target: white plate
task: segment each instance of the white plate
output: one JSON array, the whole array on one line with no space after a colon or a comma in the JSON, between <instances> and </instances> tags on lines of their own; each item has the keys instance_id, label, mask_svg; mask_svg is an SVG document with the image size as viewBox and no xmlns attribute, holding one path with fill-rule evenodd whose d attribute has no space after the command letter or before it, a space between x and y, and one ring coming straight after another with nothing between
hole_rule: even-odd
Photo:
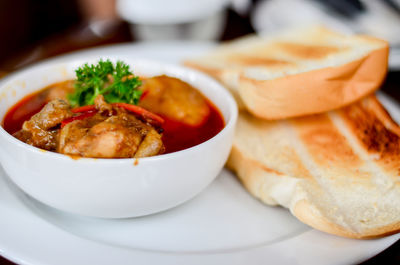
<instances>
[{"instance_id":1,"label":"white plate","mask_svg":"<svg viewBox=\"0 0 400 265\"><path fill-rule=\"evenodd\" d=\"M165 212L141 218L114 220L87 218L58 211L36 201L24 194L10 182L4 171L0 167L0 254L20 264L98 264L241 264L347 264L360 262L382 251L400 238L399 234L375 240L356 240L341 238L314 230L298 221L285 208L265 206L251 197L229 171L223 170L211 186L194 199L183 205ZM155 59L177 63L185 57L197 55L211 48L214 44L181 42L179 43L159 43L112 46L66 55L76 57L83 55L114 56ZM400 108L386 97L382 100L396 118L400 119ZM62 60L65 56L54 59Z\"/></svg>"}]
</instances>

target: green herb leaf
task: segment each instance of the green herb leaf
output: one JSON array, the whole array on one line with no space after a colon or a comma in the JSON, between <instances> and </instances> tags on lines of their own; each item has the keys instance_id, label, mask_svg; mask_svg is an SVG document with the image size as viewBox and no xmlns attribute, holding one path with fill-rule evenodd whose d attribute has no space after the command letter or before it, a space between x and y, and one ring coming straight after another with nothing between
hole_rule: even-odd
<instances>
[{"instance_id":1,"label":"green herb leaf","mask_svg":"<svg viewBox=\"0 0 400 265\"><path fill-rule=\"evenodd\" d=\"M138 104L142 92L137 88L142 84L138 77L131 72L129 66L121 61L117 61L115 65L109 60L104 61L100 60L97 65L92 65L86 64L80 67L76 71L76 76L75 89L74 93L68 95L69 103L74 107L89 105L94 104L94 99L100 94L102 94L108 103L113 103L122 102L120 103Z\"/></svg>"}]
</instances>

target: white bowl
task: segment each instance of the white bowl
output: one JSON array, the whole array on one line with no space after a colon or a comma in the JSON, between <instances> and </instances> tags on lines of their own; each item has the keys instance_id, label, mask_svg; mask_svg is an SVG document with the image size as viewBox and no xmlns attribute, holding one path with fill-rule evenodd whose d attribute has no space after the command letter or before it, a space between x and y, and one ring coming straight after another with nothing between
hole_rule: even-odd
<instances>
[{"instance_id":1,"label":"white bowl","mask_svg":"<svg viewBox=\"0 0 400 265\"><path fill-rule=\"evenodd\" d=\"M215 179L226 161L232 144L234 129L237 118L237 106L231 95L218 83L202 73L179 66L149 61L121 59L131 66L136 75L150 76L164 74L178 78L193 85L215 104L222 114L225 121L225 128L215 136L202 144L178 152L139 159L99 159L83 158L75 160L67 156L35 148L16 139L0 127L0 162L8 175L22 190L34 198L50 206L70 212L94 217L117 218L140 216L162 211L178 205L190 199L200 192ZM7 111L24 96L55 82L73 78L76 67L86 62L96 62L99 58L82 58L82 60L66 59L61 63L54 61L47 61L18 72L6 78L0 85L0 120L2 121Z\"/></svg>"}]
</instances>

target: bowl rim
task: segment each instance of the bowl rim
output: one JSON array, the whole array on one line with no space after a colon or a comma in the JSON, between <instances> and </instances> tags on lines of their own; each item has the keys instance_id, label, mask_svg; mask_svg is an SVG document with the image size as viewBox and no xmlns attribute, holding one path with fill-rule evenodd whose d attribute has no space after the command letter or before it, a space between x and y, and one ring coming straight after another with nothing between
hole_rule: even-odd
<instances>
[{"instance_id":1,"label":"bowl rim","mask_svg":"<svg viewBox=\"0 0 400 265\"><path fill-rule=\"evenodd\" d=\"M226 101L228 113L228 120L223 114L218 105L211 99L207 98L217 109L224 119L225 124L222 130L208 140L194 146L175 152L148 157L138 158L96 158L74 157L38 148L25 143L17 139L7 132L3 127L4 116L1 117L0 126L0 136L12 144L16 145L25 150L39 156L43 156L43 158L67 161L73 161L76 163L91 163L118 164L136 164L136 161L140 161L140 163L169 159L175 157L179 157L184 156L189 153L194 152L198 149L201 149L225 136L235 126L238 116L238 109L237 104L233 97L224 86L209 76L197 70L189 68L180 64L169 63L146 59L137 59L127 58L129 64L134 67L133 63L155 64L165 69L173 69L172 72L181 71L186 75L194 75L204 80L210 85L218 89L223 95L223 100ZM39 62L23 68L8 75L0 81L0 92L7 86L7 84L15 80L20 76L32 71L43 71L43 68L62 65L69 65L79 61L94 61L102 59L110 59L114 61L123 59L117 56L87 56L83 59L65 55L45 60ZM28 95L24 94L19 100Z\"/></svg>"}]
</instances>

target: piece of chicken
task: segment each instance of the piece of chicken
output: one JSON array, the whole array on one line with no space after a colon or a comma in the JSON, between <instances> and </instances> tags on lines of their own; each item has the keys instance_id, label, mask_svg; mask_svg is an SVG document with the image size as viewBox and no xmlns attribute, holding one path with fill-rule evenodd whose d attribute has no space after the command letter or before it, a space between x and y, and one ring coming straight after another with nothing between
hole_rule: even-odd
<instances>
[{"instance_id":1,"label":"piece of chicken","mask_svg":"<svg viewBox=\"0 0 400 265\"><path fill-rule=\"evenodd\" d=\"M166 117L170 119L184 123L193 126L199 126L207 119L210 113L210 109L204 97L194 88L188 84L176 78L165 76L164 75L150 78L143 80L143 85L140 87L144 94L139 102L139 106Z\"/></svg>"},{"instance_id":2,"label":"piece of chicken","mask_svg":"<svg viewBox=\"0 0 400 265\"><path fill-rule=\"evenodd\" d=\"M62 100L52 100L43 107L40 112L32 116L30 120L26 121L23 125L23 129L28 130L34 127L39 127L44 130L47 130L59 124L64 120L68 118L72 117L73 113L70 111L70 107L68 103Z\"/></svg>"},{"instance_id":3,"label":"piece of chicken","mask_svg":"<svg viewBox=\"0 0 400 265\"><path fill-rule=\"evenodd\" d=\"M85 157L108 158L125 158L150 156L158 154L163 150L163 145L161 139L161 135L155 131L152 127L135 118L132 114L120 113L118 115L114 115L92 126L91 125L94 119L100 120L97 114L90 118L75 121L68 124L61 129L58 152L71 155L75 155Z\"/></svg>"},{"instance_id":4,"label":"piece of chicken","mask_svg":"<svg viewBox=\"0 0 400 265\"><path fill-rule=\"evenodd\" d=\"M42 110L36 114L32 116L30 120L24 122L21 130L15 133L14 136L23 141L31 145L44 149L54 151L56 150L57 142L58 131L56 126L66 119L72 117L73 114L70 110L69 104L62 100L52 100L42 108Z\"/></svg>"},{"instance_id":5,"label":"piece of chicken","mask_svg":"<svg viewBox=\"0 0 400 265\"><path fill-rule=\"evenodd\" d=\"M134 156L136 158L146 157L155 155L163 152L164 151L164 147L161 138L162 137L158 132L153 129L151 129L146 135L143 140L142 142L139 146Z\"/></svg>"},{"instance_id":6,"label":"piece of chicken","mask_svg":"<svg viewBox=\"0 0 400 265\"><path fill-rule=\"evenodd\" d=\"M81 120L74 121L68 124L61 129L59 139L58 152L71 155L75 155L84 157L107 158L123 158L153 156L163 152L164 148L160 134L151 126L141 121L131 114L121 109L113 109L111 105L107 104L101 95L95 101L95 105L99 112L92 117Z\"/></svg>"}]
</instances>

